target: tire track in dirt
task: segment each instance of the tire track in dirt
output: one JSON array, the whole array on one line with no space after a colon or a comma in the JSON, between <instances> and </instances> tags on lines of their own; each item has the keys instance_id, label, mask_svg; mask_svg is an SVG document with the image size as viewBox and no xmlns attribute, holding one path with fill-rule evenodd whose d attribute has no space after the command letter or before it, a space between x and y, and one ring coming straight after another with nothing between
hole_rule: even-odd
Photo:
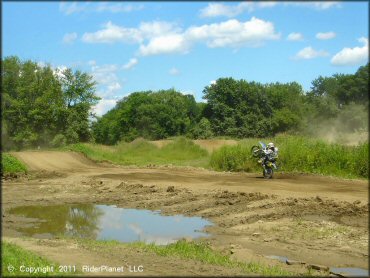
<instances>
[{"instance_id":1,"label":"tire track in dirt","mask_svg":"<svg viewBox=\"0 0 370 278\"><path fill-rule=\"evenodd\" d=\"M232 252L244 258L247 253L253 256L269 253L299 259L307 259L311 262L337 266L367 267L368 251L368 181L352 180L304 175L277 174L274 180L264 180L255 174L214 172L202 169L174 167L142 168L132 167L101 166L76 153L44 152L23 152L14 154L36 171L47 171L47 175L4 183L3 192L4 207L3 228L7 235L15 235L16 226L22 225L22 219L17 219L7 213L8 208L23 205L41 205L67 203L112 204L120 207L159 210L164 214L172 215L177 214L206 217L216 225L206 228L213 236L209 240L214 247L230 255L230 244L237 246Z\"/></svg>"}]
</instances>

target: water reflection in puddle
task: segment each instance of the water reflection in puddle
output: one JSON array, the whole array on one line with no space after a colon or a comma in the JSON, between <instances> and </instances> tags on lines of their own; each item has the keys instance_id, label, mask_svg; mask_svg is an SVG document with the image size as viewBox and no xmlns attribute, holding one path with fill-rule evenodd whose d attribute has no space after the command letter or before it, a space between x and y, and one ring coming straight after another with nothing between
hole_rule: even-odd
<instances>
[{"instance_id":1,"label":"water reflection in puddle","mask_svg":"<svg viewBox=\"0 0 370 278\"><path fill-rule=\"evenodd\" d=\"M154 243L160 245L172 243L181 238L194 238L207 236L207 233L200 232L206 225L212 225L212 223L200 217L186 217L181 215L169 216L160 215L159 211L117 208L116 206L83 204L85 205L66 205L44 206L29 206L17 207L10 210L11 213L30 218L36 218L32 224L18 229L22 234L35 237L52 237L58 235L96 239L118 240L124 242L142 241L148 243Z\"/></svg>"},{"instance_id":2,"label":"water reflection in puddle","mask_svg":"<svg viewBox=\"0 0 370 278\"><path fill-rule=\"evenodd\" d=\"M365 269L359 268L340 268L332 267L328 270L332 273L335 274L339 274L345 277L369 277L369 271ZM264 257L268 258L278 260L281 262L286 263L287 260L289 260L287 257L275 255L269 255Z\"/></svg>"},{"instance_id":3,"label":"water reflection in puddle","mask_svg":"<svg viewBox=\"0 0 370 278\"><path fill-rule=\"evenodd\" d=\"M287 257L274 255L268 255L270 256L265 256L266 258L275 259L280 261L286 263L286 262L288 259Z\"/></svg>"},{"instance_id":4,"label":"water reflection in puddle","mask_svg":"<svg viewBox=\"0 0 370 278\"><path fill-rule=\"evenodd\" d=\"M330 272L337 274L342 274L340 275L351 277L369 277L369 271L365 269L357 268L330 268Z\"/></svg>"}]
</instances>

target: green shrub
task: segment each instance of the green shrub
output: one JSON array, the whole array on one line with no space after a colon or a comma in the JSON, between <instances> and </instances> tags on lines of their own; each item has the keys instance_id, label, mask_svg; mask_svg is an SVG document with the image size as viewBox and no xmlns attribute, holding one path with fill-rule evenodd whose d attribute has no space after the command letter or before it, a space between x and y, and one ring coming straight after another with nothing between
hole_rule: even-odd
<instances>
[{"instance_id":1,"label":"green shrub","mask_svg":"<svg viewBox=\"0 0 370 278\"><path fill-rule=\"evenodd\" d=\"M7 153L2 153L1 163L2 171L3 174L14 173L23 173L27 172L27 169L25 165L13 156Z\"/></svg>"},{"instance_id":2,"label":"green shrub","mask_svg":"<svg viewBox=\"0 0 370 278\"><path fill-rule=\"evenodd\" d=\"M214 135L213 133L211 124L208 119L204 118L202 118L199 123L198 123L194 126L190 132L190 136L195 139L208 139L213 137Z\"/></svg>"},{"instance_id":3,"label":"green shrub","mask_svg":"<svg viewBox=\"0 0 370 278\"><path fill-rule=\"evenodd\" d=\"M261 140L267 143L271 141L279 148L279 158L278 162L281 166L281 170L287 172L299 172L320 174L351 178L369 178L369 172L368 143L364 143L358 146L346 146L338 144L331 144L321 140L297 136L280 135L273 138L266 138ZM253 172L260 171L260 167L257 163L255 158L252 157L250 152L253 145L257 144L260 139L247 139L234 146L225 146L213 153L211 157L210 164L215 170L232 171L242 171Z\"/></svg>"},{"instance_id":4,"label":"green shrub","mask_svg":"<svg viewBox=\"0 0 370 278\"><path fill-rule=\"evenodd\" d=\"M65 146L67 142L67 138L62 134L57 134L53 139L51 142L51 146L54 147L63 147Z\"/></svg>"}]
</instances>

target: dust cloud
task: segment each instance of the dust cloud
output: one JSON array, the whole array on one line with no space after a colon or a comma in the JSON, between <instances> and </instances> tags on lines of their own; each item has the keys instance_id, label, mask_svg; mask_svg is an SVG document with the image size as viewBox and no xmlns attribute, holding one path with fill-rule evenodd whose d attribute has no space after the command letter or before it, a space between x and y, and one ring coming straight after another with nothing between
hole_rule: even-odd
<instances>
[{"instance_id":1,"label":"dust cloud","mask_svg":"<svg viewBox=\"0 0 370 278\"><path fill-rule=\"evenodd\" d=\"M368 122L369 114L368 108L357 104L349 104L342 108L335 118L319 118L309 123L306 131L311 136L322 139L328 142L354 146L368 141L369 132L368 128L369 120Z\"/></svg>"}]
</instances>

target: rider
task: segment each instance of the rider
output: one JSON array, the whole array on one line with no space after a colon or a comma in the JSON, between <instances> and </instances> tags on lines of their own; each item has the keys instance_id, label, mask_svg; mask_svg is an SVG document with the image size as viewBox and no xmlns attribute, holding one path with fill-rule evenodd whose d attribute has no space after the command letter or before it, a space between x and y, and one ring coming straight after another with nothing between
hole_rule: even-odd
<instances>
[{"instance_id":1,"label":"rider","mask_svg":"<svg viewBox=\"0 0 370 278\"><path fill-rule=\"evenodd\" d=\"M262 162L266 162L266 160L270 160L271 162L275 162L278 156L278 148L274 146L275 145L271 142L269 143L268 143L266 148L263 150L265 154L264 161Z\"/></svg>"}]
</instances>

